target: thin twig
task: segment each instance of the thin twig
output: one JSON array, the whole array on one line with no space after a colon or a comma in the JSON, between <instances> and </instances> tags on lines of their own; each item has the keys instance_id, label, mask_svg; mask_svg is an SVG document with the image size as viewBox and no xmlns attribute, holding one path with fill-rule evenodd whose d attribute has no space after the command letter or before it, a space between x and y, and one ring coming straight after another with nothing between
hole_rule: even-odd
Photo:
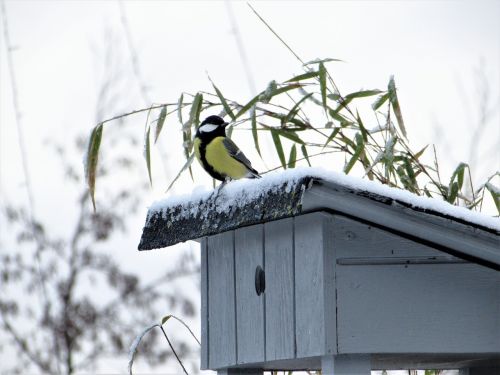
<instances>
[{"instance_id":1,"label":"thin twig","mask_svg":"<svg viewBox=\"0 0 500 375\"><path fill-rule=\"evenodd\" d=\"M189 375L184 366L182 362L177 354L170 341L163 327L161 325L160 328L162 331L171 349L177 360L181 366L183 370L186 375Z\"/></svg>"}]
</instances>

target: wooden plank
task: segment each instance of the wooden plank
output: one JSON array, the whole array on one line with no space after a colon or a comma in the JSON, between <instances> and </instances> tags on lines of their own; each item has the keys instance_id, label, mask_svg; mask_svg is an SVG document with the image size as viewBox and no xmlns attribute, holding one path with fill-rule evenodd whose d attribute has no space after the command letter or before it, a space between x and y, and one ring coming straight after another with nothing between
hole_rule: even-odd
<instances>
[{"instance_id":1,"label":"wooden plank","mask_svg":"<svg viewBox=\"0 0 500 375\"><path fill-rule=\"evenodd\" d=\"M321 357L322 375L370 375L371 371L371 364L369 355L330 355Z\"/></svg>"},{"instance_id":2,"label":"wooden plank","mask_svg":"<svg viewBox=\"0 0 500 375\"><path fill-rule=\"evenodd\" d=\"M236 325L235 302L234 265L234 232L230 231L215 235L208 238L208 304L208 329L209 333L208 338L209 349L208 356L209 369L217 369L229 365L236 364Z\"/></svg>"},{"instance_id":3,"label":"wooden plank","mask_svg":"<svg viewBox=\"0 0 500 375\"><path fill-rule=\"evenodd\" d=\"M295 217L294 227L295 233L295 287L296 313L296 332L297 358L328 354L333 354L336 350L335 303L335 291L334 282L335 260L334 249L330 245L332 216L324 213L314 213L306 215Z\"/></svg>"},{"instance_id":4,"label":"wooden plank","mask_svg":"<svg viewBox=\"0 0 500 375\"><path fill-rule=\"evenodd\" d=\"M202 370L208 369L208 349L209 351L208 338L209 333L208 330L208 275L207 250L207 239L206 237L201 240L200 246L201 254L201 265L200 270L201 278L200 282L201 302L201 353L200 366Z\"/></svg>"},{"instance_id":5,"label":"wooden plank","mask_svg":"<svg viewBox=\"0 0 500 375\"><path fill-rule=\"evenodd\" d=\"M265 261L266 283L265 298L266 361L272 360L294 358L295 352L294 285L293 218L270 222L265 224Z\"/></svg>"},{"instance_id":6,"label":"wooden plank","mask_svg":"<svg viewBox=\"0 0 500 375\"><path fill-rule=\"evenodd\" d=\"M257 225L241 228L235 231L235 257L236 279L236 294L237 338L238 355L237 362L239 364L261 362L265 360L264 294L257 295L255 288L255 274L257 265L264 268L263 225Z\"/></svg>"},{"instance_id":7,"label":"wooden plank","mask_svg":"<svg viewBox=\"0 0 500 375\"><path fill-rule=\"evenodd\" d=\"M459 263L455 264L346 265L337 264L336 271L337 293L338 348L340 353L489 353L500 352L500 273L475 264ZM406 245L411 252L418 252L418 244L410 244L384 231L352 221L351 230L356 239L360 239L363 247L375 254L386 251L386 247L402 250ZM360 250L358 241L346 241L336 235L334 245L341 252L352 253ZM345 224L348 219L341 219Z\"/></svg>"},{"instance_id":8,"label":"wooden plank","mask_svg":"<svg viewBox=\"0 0 500 375\"><path fill-rule=\"evenodd\" d=\"M421 257L422 259L429 258L441 257L445 256L451 260L460 260L457 258L432 248L404 238L388 232L384 231L382 236L380 229L354 220L340 215L335 215L335 224L332 228L334 235L338 259L371 258L375 263L375 258L390 259L393 261L400 258L412 258ZM343 260L338 263L345 263Z\"/></svg>"}]
</instances>

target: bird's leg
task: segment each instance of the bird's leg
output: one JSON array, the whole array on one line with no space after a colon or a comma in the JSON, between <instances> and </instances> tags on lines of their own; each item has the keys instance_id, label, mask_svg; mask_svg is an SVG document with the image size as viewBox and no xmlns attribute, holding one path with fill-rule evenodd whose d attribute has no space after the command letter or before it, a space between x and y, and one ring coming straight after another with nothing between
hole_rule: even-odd
<instances>
[{"instance_id":1,"label":"bird's leg","mask_svg":"<svg viewBox=\"0 0 500 375\"><path fill-rule=\"evenodd\" d=\"M214 204L216 203L221 190L230 180L230 178L226 178L220 185L216 187L208 199L210 200L211 199L214 197Z\"/></svg>"}]
</instances>

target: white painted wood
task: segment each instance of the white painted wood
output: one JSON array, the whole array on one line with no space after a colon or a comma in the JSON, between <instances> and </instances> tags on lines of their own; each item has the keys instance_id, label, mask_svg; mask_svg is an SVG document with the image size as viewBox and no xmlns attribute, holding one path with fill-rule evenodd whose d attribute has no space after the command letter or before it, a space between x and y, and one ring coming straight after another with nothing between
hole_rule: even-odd
<instances>
[{"instance_id":1,"label":"white painted wood","mask_svg":"<svg viewBox=\"0 0 500 375\"><path fill-rule=\"evenodd\" d=\"M208 338L208 361L210 369L218 369L225 366L235 364L237 356L236 351L236 324L235 301L234 266L234 232L230 231L212 236L208 238L208 286L208 329L209 333Z\"/></svg>"},{"instance_id":2,"label":"white painted wood","mask_svg":"<svg viewBox=\"0 0 500 375\"><path fill-rule=\"evenodd\" d=\"M369 355L328 355L321 358L322 375L370 375L371 368L370 357Z\"/></svg>"},{"instance_id":3,"label":"white painted wood","mask_svg":"<svg viewBox=\"0 0 500 375\"><path fill-rule=\"evenodd\" d=\"M500 241L498 235L482 230L476 229L472 226L434 215L426 214L394 203L390 205L365 197L353 194L348 190L329 182L324 182L320 185L316 185L304 195L302 207L303 212L308 212L322 210L331 210L388 228L393 232L419 242L438 247L451 254L475 260L500 271Z\"/></svg>"},{"instance_id":4,"label":"white painted wood","mask_svg":"<svg viewBox=\"0 0 500 375\"><path fill-rule=\"evenodd\" d=\"M470 263L453 264L347 265L337 264L336 271L337 295L337 328L339 353L494 353L500 351L500 272ZM379 254L387 247L398 249L417 246L385 232L351 220L336 217L335 222L343 222L342 226L334 225L335 239L334 246L343 254L359 253L361 245L374 254ZM345 230L349 225L355 239L347 241L336 232Z\"/></svg>"},{"instance_id":5,"label":"white painted wood","mask_svg":"<svg viewBox=\"0 0 500 375\"><path fill-rule=\"evenodd\" d=\"M265 223L265 263L266 285L265 295L266 337L266 361L295 358L295 347L294 290L294 264L293 231L293 218Z\"/></svg>"},{"instance_id":6,"label":"white painted wood","mask_svg":"<svg viewBox=\"0 0 500 375\"><path fill-rule=\"evenodd\" d=\"M205 236L201 241L200 245L201 257L200 278L201 304L201 353L200 366L203 371L209 368L208 359L208 352L209 348L208 341L208 287L209 289L208 282L207 245L208 241Z\"/></svg>"},{"instance_id":7,"label":"white painted wood","mask_svg":"<svg viewBox=\"0 0 500 375\"><path fill-rule=\"evenodd\" d=\"M312 213L295 218L294 226L295 234L295 286L296 312L296 332L297 358L328 354L336 353L335 294L334 278L335 274L335 256L331 237L332 216L324 213Z\"/></svg>"},{"instance_id":8,"label":"white painted wood","mask_svg":"<svg viewBox=\"0 0 500 375\"><path fill-rule=\"evenodd\" d=\"M218 371L217 372L218 375L260 375L264 374L262 369L258 369L238 368L225 368L227 369L222 369Z\"/></svg>"},{"instance_id":9,"label":"white painted wood","mask_svg":"<svg viewBox=\"0 0 500 375\"><path fill-rule=\"evenodd\" d=\"M238 355L237 362L239 364L261 362L265 360L265 339L264 294L257 295L255 288L255 271L257 266L264 268L264 245L263 241L264 229L263 225L257 225L241 228L235 231L235 255L236 277L236 292L237 336Z\"/></svg>"}]
</instances>

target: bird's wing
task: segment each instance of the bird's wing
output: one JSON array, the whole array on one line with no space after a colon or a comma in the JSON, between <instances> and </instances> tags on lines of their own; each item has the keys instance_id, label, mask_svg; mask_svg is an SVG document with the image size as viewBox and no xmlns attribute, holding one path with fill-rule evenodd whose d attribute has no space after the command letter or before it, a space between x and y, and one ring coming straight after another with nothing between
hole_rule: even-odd
<instances>
[{"instance_id":1,"label":"bird's wing","mask_svg":"<svg viewBox=\"0 0 500 375\"><path fill-rule=\"evenodd\" d=\"M258 174L258 172L252 167L251 163L248 159L238 147L232 140L226 137L223 142L230 155L243 164L251 171L256 174Z\"/></svg>"}]
</instances>

